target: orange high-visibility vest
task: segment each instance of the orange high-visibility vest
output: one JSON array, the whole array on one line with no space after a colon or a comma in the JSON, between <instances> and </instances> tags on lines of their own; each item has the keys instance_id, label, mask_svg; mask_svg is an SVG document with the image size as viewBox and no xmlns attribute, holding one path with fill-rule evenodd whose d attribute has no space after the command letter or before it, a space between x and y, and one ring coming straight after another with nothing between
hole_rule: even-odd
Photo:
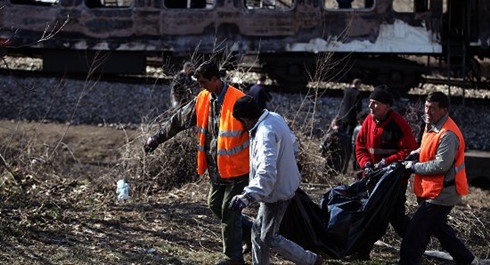
<instances>
[{"instance_id":1,"label":"orange high-visibility vest","mask_svg":"<svg viewBox=\"0 0 490 265\"><path fill-rule=\"evenodd\" d=\"M464 158L465 143L461 132L458 127L452 119L449 116L447 120L444 124L439 132L427 132L427 128L425 132L424 132L421 144L419 162L426 162L434 159L438 148L441 136L447 131L451 131L457 136L460 143L455 157L455 161L453 165L455 169L455 183L457 194L464 195L468 194L468 186L465 167ZM414 191L417 197L433 199L438 196L444 186L444 173L440 174L434 175L423 175L415 174L414 185Z\"/></svg>"},{"instance_id":2,"label":"orange high-visibility vest","mask_svg":"<svg viewBox=\"0 0 490 265\"><path fill-rule=\"evenodd\" d=\"M244 93L234 87L228 86L223 102L220 118L218 137L218 143L217 158L218 170L222 178L229 178L243 175L249 173L249 137L248 133L244 128L241 123L232 116L233 111L233 107L237 99L245 95ZM206 90L202 90L197 96L196 107L197 124L199 144L198 145L198 174L203 174L207 168L207 164L205 152L205 135L207 130L210 107L210 92Z\"/></svg>"}]
</instances>

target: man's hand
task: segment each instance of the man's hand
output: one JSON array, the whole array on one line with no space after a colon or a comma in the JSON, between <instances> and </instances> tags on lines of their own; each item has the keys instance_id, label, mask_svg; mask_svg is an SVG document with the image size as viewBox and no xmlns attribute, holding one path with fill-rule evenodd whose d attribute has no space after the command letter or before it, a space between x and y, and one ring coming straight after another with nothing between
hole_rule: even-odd
<instances>
[{"instance_id":1,"label":"man's hand","mask_svg":"<svg viewBox=\"0 0 490 265\"><path fill-rule=\"evenodd\" d=\"M411 173L415 173L415 163L417 162L413 161L405 161L401 163L404 165L405 169Z\"/></svg>"},{"instance_id":2,"label":"man's hand","mask_svg":"<svg viewBox=\"0 0 490 265\"><path fill-rule=\"evenodd\" d=\"M417 149L412 151L411 151L409 155L404 159L406 160L418 160L420 155L420 148Z\"/></svg>"},{"instance_id":3,"label":"man's hand","mask_svg":"<svg viewBox=\"0 0 490 265\"><path fill-rule=\"evenodd\" d=\"M374 169L374 165L370 162L369 162L365 163L365 164L363 168L363 172L365 177L371 177L369 176L373 173Z\"/></svg>"},{"instance_id":4,"label":"man's hand","mask_svg":"<svg viewBox=\"0 0 490 265\"><path fill-rule=\"evenodd\" d=\"M244 208L248 206L250 202L251 202L254 200L251 196L246 193L239 195L235 195L232 199L229 204L229 208L234 211L240 211Z\"/></svg>"},{"instance_id":5,"label":"man's hand","mask_svg":"<svg viewBox=\"0 0 490 265\"><path fill-rule=\"evenodd\" d=\"M144 145L144 149L145 153L150 153L155 150L158 146L159 145L155 136L153 136L148 138Z\"/></svg>"},{"instance_id":6,"label":"man's hand","mask_svg":"<svg viewBox=\"0 0 490 265\"><path fill-rule=\"evenodd\" d=\"M386 166L387 164L385 159L384 158L379 162L375 165L376 170L377 169L380 169Z\"/></svg>"}]
</instances>

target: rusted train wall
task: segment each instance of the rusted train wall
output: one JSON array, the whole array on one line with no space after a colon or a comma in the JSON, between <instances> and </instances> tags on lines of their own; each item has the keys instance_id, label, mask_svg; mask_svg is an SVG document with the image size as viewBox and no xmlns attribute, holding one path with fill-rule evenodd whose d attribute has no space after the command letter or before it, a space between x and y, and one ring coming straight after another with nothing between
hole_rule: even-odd
<instances>
[{"instance_id":1,"label":"rusted train wall","mask_svg":"<svg viewBox=\"0 0 490 265\"><path fill-rule=\"evenodd\" d=\"M264 52L296 51L317 52L337 50L360 52L412 52L427 53L440 52L437 41L439 37L439 28L435 26L441 17L434 17L431 12L399 14L393 11L392 0L378 0L374 7L348 12L327 10L315 0L299 0L293 9L277 11L245 8L244 1L236 0L231 1L217 0L214 7L209 9L167 9L160 0L137 0L133 6L125 8L87 8L81 0L63 0L56 6L15 5L4 0L5 6L2 10L1 34L12 34L14 45L32 44L41 38L43 31L55 28L68 20L62 30L53 39L36 44L34 47L52 48L108 50L131 50L189 52L199 47L204 52L212 51L218 43L232 47L237 50L246 52L260 50ZM409 50L405 47L397 49L399 41L411 36L391 36L399 39L384 51L384 47L372 47L380 36L380 31L390 25L395 25L398 29L411 28L428 35L420 46L430 47L419 51L420 47ZM368 42L363 44L364 50L355 45L340 47L353 41ZM334 40L335 46L329 45Z\"/></svg>"},{"instance_id":2,"label":"rusted train wall","mask_svg":"<svg viewBox=\"0 0 490 265\"><path fill-rule=\"evenodd\" d=\"M134 0L133 4L126 6L88 6L89 1L123 1L119 0L62 0L54 6L26 4L21 3L34 0L0 0L3 7L0 11L0 38L10 52L18 52L26 48L32 53L39 52L44 59L44 70L61 71L87 71L86 58L93 59L99 50L111 54L104 72L144 73L147 55L185 57L195 52L205 54L224 49L239 54L258 54L268 74L275 79L304 86L309 78L306 72L313 69L316 54L332 53L353 55L353 61L363 69L358 75L370 84L383 83L406 90L418 84L422 73L426 73L427 67L400 57L399 55L431 55L444 59L452 57L452 61L460 64L464 61L458 53L452 54L447 47L454 40L460 45L454 51L467 49L469 62L475 55L490 57L490 21L488 17L490 6L488 0L406 0L409 4L409 11L395 11L393 4L402 0L354 0L353 4L365 3L365 7L348 9L328 7L326 3L335 4L336 0L284 0L279 3L293 3L292 5L274 9L246 5L252 0L208 0L203 8L169 8L167 4L175 0ZM124 67L132 68L124 72Z\"/></svg>"}]
</instances>

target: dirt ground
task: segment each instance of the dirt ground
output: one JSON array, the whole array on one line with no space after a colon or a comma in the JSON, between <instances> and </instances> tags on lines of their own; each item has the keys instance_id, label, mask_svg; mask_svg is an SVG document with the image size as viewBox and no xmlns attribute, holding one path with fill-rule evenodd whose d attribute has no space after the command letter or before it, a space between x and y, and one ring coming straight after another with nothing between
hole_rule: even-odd
<instances>
[{"instance_id":1,"label":"dirt ground","mask_svg":"<svg viewBox=\"0 0 490 265\"><path fill-rule=\"evenodd\" d=\"M194 176L193 133L178 135L177 139L163 145L153 154L146 156L141 147L151 128L139 128L125 129L82 125L30 123L26 122L0 121L0 152L4 166L0 171L0 263L5 264L212 264L223 257L221 253L220 224L205 204L208 187L207 179ZM466 244L479 258L490 259L490 197L490 192L472 187L463 204L455 207L448 220ZM372 261L359 263L328 259L327 264L393 264L397 262L400 240L390 228L382 241L392 246L376 246L371 254ZM350 180L332 177L321 184L312 183L301 186L315 201L332 186ZM116 181L125 177L131 188L131 199L124 201L116 201ZM450 262L433 258L424 258L424 264L453 264ZM413 195L408 191L408 210L413 213L416 207ZM292 264L275 255L272 260L276 264ZM430 245L431 249L442 250L434 240ZM254 215L253 207L246 212ZM245 258L250 263L250 255Z\"/></svg>"}]
</instances>

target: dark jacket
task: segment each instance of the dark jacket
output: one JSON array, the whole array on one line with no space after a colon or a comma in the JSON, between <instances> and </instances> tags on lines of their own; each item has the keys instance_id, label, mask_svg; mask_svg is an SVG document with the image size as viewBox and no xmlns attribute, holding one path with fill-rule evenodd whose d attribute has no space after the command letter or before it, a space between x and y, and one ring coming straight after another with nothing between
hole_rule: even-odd
<instances>
[{"instance_id":1,"label":"dark jacket","mask_svg":"<svg viewBox=\"0 0 490 265\"><path fill-rule=\"evenodd\" d=\"M357 124L356 116L362 109L362 100L360 92L354 88L348 88L343 91L343 98L337 115L340 122L341 122L340 126L342 131L346 132L348 135L352 135L352 131Z\"/></svg>"}]
</instances>

